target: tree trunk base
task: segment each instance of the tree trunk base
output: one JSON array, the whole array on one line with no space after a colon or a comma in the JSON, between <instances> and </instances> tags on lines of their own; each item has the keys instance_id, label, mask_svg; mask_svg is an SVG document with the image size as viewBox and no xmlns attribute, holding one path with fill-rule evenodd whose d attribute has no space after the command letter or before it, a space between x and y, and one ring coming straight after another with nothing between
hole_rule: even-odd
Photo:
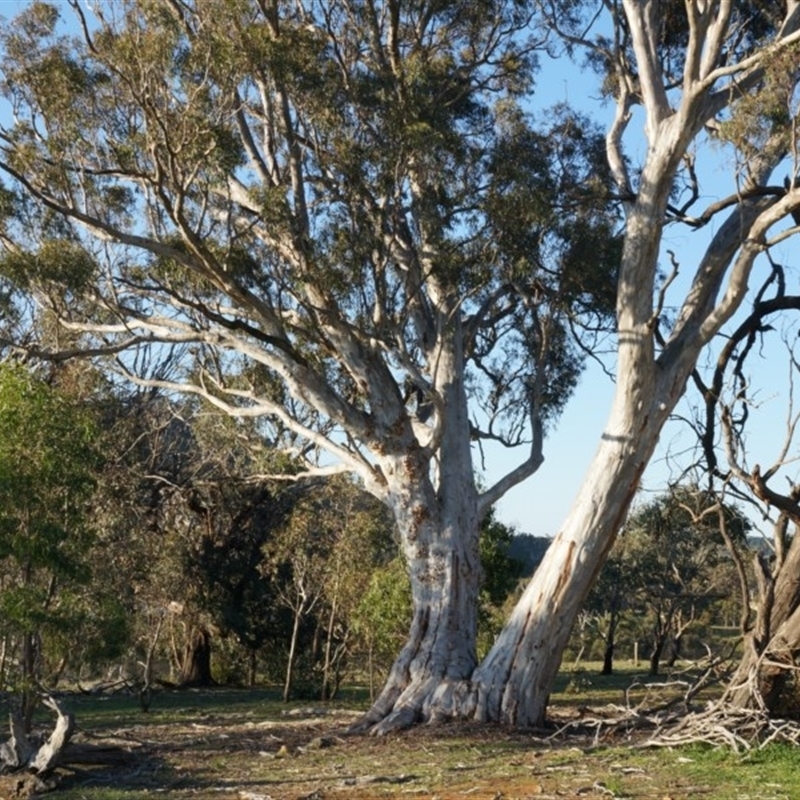
<instances>
[{"instance_id":1,"label":"tree trunk base","mask_svg":"<svg viewBox=\"0 0 800 800\"><path fill-rule=\"evenodd\" d=\"M410 684L404 688L385 689L369 711L348 730L353 733L367 733L380 736L406 729L418 724L434 724L454 719L468 719L472 717L476 708L477 690L469 681L430 677Z\"/></svg>"}]
</instances>

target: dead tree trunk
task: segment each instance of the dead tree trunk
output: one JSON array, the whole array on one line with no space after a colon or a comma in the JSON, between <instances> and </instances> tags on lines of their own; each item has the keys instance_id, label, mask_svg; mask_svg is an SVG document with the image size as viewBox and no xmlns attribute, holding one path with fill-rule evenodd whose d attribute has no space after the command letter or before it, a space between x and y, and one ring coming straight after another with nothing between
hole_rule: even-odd
<instances>
[{"instance_id":1,"label":"dead tree trunk","mask_svg":"<svg viewBox=\"0 0 800 800\"><path fill-rule=\"evenodd\" d=\"M198 626L191 631L184 654L180 685L186 687L204 687L216 685L211 673L211 634L205 626Z\"/></svg>"},{"instance_id":2,"label":"dead tree trunk","mask_svg":"<svg viewBox=\"0 0 800 800\"><path fill-rule=\"evenodd\" d=\"M784 557L779 546L779 556L773 566L760 554L756 556L755 563L759 595L759 606L754 626L745 636L744 653L723 700L736 707L751 708L764 707L772 713L784 715L798 713L795 700L787 707L786 687L795 677L800 658L800 535L797 529ZM785 542L789 516L783 513L776 527L776 541ZM797 491L793 490L791 499L796 502Z\"/></svg>"},{"instance_id":3,"label":"dead tree trunk","mask_svg":"<svg viewBox=\"0 0 800 800\"><path fill-rule=\"evenodd\" d=\"M64 749L69 742L74 729L74 718L72 714L64 711L54 699L48 697L43 700L44 704L56 714L56 723L52 734L42 743L37 746L26 735L22 718L16 714L12 714L10 722L11 738L0 747L0 773L12 772L26 770L37 775L46 775L55 769Z\"/></svg>"}]
</instances>

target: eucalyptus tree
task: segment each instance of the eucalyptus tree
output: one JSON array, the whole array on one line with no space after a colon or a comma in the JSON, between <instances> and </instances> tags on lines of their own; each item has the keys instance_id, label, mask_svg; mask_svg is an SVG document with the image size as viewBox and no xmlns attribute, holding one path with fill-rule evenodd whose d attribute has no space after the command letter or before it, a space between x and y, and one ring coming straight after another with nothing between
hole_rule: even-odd
<instances>
[{"instance_id":1,"label":"eucalyptus tree","mask_svg":"<svg viewBox=\"0 0 800 800\"><path fill-rule=\"evenodd\" d=\"M459 712L519 724L540 724L574 619L619 530L667 418L672 413L703 350L740 309L760 255L798 230L781 224L800 207L800 184L797 177L797 89L800 5L792 0L786 5L695 0L684 3L624 0L595 8L569 6L550 22L572 49L586 46L602 80L602 88L616 109L606 137L607 156L624 207L625 223L616 299L617 354L615 391L610 413L594 457L568 516L490 653L474 673L458 704ZM666 252L665 233L668 226L683 226L697 238L708 225L708 239L696 259ZM721 159L730 166L728 188L721 191L720 171L709 173L705 160ZM789 178L770 183L770 176L782 164ZM688 289L677 291L685 280L674 280L681 268L688 270ZM643 121L644 148L634 121ZM729 192L704 207L705 198ZM670 267L662 270L661 259L669 256ZM594 19L603 33L592 34Z\"/></svg>"},{"instance_id":2,"label":"eucalyptus tree","mask_svg":"<svg viewBox=\"0 0 800 800\"><path fill-rule=\"evenodd\" d=\"M537 132L520 106L531 87L537 49L528 5L505 0L476 3L319 0L303 4L266 0L128 0L95 6L91 17L76 0L70 4L80 35L60 36L56 6L34 1L2 34L2 80L10 118L0 132L0 164L14 213L3 217L3 275L13 291L35 297L64 331L80 335L84 353L117 355L117 368L143 384L196 395L235 417L258 418L264 440L292 457L296 478L349 470L393 512L411 577L414 608L410 633L371 716L397 725L428 716L476 667L479 523L496 499L540 467L544 426L570 396L581 362L568 333L583 322L587 331L610 308L619 246L609 205L602 138L566 109L557 109ZM476 483L472 446L476 442L517 448L508 472L480 491ZM167 353L184 369L168 381L141 374L140 365ZM27 343L30 352L59 359L79 351Z\"/></svg>"},{"instance_id":3,"label":"eucalyptus tree","mask_svg":"<svg viewBox=\"0 0 800 800\"><path fill-rule=\"evenodd\" d=\"M642 618L649 643L650 674L657 676L666 645L671 647L670 662L680 655L682 638L704 612L729 594L730 577L734 569L733 559L726 549L725 535L739 548L745 547L750 524L736 506L720 503L717 496L691 485L671 487L666 493L636 509L626 524L618 544L622 545L616 568L626 574L629 592L628 605ZM723 523L725 534L719 529Z\"/></svg>"}]
</instances>

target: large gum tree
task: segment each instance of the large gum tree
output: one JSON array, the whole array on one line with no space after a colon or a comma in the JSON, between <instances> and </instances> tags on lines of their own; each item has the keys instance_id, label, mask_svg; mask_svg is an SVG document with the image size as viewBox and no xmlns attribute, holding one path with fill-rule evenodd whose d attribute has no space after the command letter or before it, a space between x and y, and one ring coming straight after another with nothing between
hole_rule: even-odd
<instances>
[{"instance_id":1,"label":"large gum tree","mask_svg":"<svg viewBox=\"0 0 800 800\"><path fill-rule=\"evenodd\" d=\"M540 467L544 426L571 394L581 362L571 337L580 325L589 337L611 308L618 252L602 138L564 108L547 115L547 125L536 131L519 104L531 87L537 46L529 5L508 0L406 2L402 0L118 0L91 15L75 0L69 36L62 34L55 6L32 2L2 35L3 119L1 133L4 303L23 296L37 300L48 339L20 341L32 353L56 359L79 353L116 357L116 368L138 382L197 395L234 416L259 418L266 442L291 454L296 477L348 470L393 511L411 578L414 607L410 633L368 721L383 730L458 709L475 668L479 522L497 499ZM516 448L508 473L479 489L473 455L486 443Z\"/></svg>"},{"instance_id":2,"label":"large gum tree","mask_svg":"<svg viewBox=\"0 0 800 800\"><path fill-rule=\"evenodd\" d=\"M578 18L551 18L551 25L574 47L586 47L604 78L604 87L617 109L607 135L607 154L624 207L625 223L616 302L617 346L616 385L611 411L593 460L569 514L491 652L475 672L459 710L479 717L525 725L542 723L550 691L575 617L619 530L664 424L680 399L701 352L741 307L759 255L792 233L780 224L800 205L796 140L800 10L799 4L736 3L719 0L675 2L624 0L605 4L598 14L605 34L590 38ZM698 259L664 251L665 229L673 225L712 231ZM721 190L720 171L706 169L711 160L731 165L729 185ZM781 164L788 172L786 183L770 184L770 176ZM678 293L680 269L689 272L688 288ZM638 132L643 121L644 149ZM661 258L670 265L662 275Z\"/></svg>"}]
</instances>

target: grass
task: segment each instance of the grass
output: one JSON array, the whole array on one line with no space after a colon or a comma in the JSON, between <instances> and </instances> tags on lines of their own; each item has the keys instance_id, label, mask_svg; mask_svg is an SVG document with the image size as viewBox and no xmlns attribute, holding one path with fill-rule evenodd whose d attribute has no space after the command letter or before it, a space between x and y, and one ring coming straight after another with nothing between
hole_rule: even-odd
<instances>
[{"instance_id":1,"label":"grass","mask_svg":"<svg viewBox=\"0 0 800 800\"><path fill-rule=\"evenodd\" d=\"M208 691L158 692L148 714L141 714L135 696L71 697L65 701L75 713L79 728L76 740L127 748L125 759L113 765L72 764L53 800L151 800L155 797L198 800L307 800L405 798L435 800L527 800L568 797L687 800L691 798L780 800L800 797L800 751L779 744L744 755L702 746L650 750L624 738L595 741L589 736L552 739L500 727L463 723L421 728L384 738L345 736L342 731L368 703L364 692L351 691L345 700L326 707L320 703L281 704L278 691L217 689ZM635 673L629 670L612 676L600 676L591 667L582 672L562 674L551 704L552 716L563 721L622 702Z\"/></svg>"}]
</instances>

